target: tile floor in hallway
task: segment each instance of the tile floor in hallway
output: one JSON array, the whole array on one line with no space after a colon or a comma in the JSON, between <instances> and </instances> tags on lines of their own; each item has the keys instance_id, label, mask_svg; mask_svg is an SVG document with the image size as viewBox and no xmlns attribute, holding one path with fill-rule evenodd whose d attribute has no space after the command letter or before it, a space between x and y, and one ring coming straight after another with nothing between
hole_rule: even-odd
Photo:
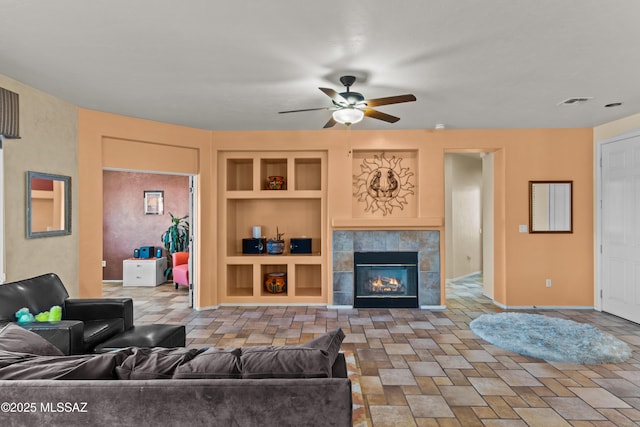
<instances>
[{"instance_id":1,"label":"tile floor in hallway","mask_svg":"<svg viewBox=\"0 0 640 427\"><path fill-rule=\"evenodd\" d=\"M633 349L633 357L625 363L605 365L580 365L551 363L518 355L491 345L476 337L469 329L469 323L482 313L502 311L482 294L477 282L472 278L447 284L447 310L435 311L412 309L362 309L338 310L321 307L282 306L260 307L225 307L215 310L194 311L187 307L187 291L183 288L176 290L171 283L152 288L122 287L120 283L105 283L104 296L130 296L134 298L136 323L179 323L187 326L187 345L191 347L212 346L280 345L302 343L337 326L341 327L346 335L342 349L354 352L361 372L360 383L366 404L367 422L373 426L486 426L490 427L525 426L640 426L640 325L610 315L589 310L563 310L529 311L589 323L626 341Z\"/></svg>"}]
</instances>

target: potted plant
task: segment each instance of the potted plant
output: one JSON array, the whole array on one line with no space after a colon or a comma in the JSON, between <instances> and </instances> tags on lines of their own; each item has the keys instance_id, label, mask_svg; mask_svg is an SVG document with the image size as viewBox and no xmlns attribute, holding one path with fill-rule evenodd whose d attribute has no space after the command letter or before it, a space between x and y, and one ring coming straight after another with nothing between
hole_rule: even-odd
<instances>
[{"instance_id":1,"label":"potted plant","mask_svg":"<svg viewBox=\"0 0 640 427\"><path fill-rule=\"evenodd\" d=\"M161 235L161 239L168 254L172 254L176 252L188 252L189 246L189 222L187 221L188 215L183 217L177 217L170 213L169 214L172 222L168 229Z\"/></svg>"},{"instance_id":2,"label":"potted plant","mask_svg":"<svg viewBox=\"0 0 640 427\"><path fill-rule=\"evenodd\" d=\"M173 216L173 214L169 213L171 220L171 224L165 232L161 236L161 240L167 252L169 262L172 259L170 255L176 252L189 252L189 239L190 231L188 219L188 215L181 217ZM165 272L165 276L168 278L171 273L172 268L170 265Z\"/></svg>"},{"instance_id":3,"label":"potted plant","mask_svg":"<svg viewBox=\"0 0 640 427\"><path fill-rule=\"evenodd\" d=\"M286 233L280 233L278 227L276 229L276 238L269 238L267 241L267 254L282 254L284 251L284 241L281 237Z\"/></svg>"}]
</instances>

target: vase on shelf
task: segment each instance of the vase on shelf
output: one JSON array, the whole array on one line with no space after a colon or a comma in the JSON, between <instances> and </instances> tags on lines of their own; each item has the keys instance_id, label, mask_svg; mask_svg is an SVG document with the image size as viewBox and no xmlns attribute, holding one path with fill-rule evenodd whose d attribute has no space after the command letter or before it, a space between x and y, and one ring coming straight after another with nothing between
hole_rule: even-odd
<instances>
[{"instance_id":1,"label":"vase on shelf","mask_svg":"<svg viewBox=\"0 0 640 427\"><path fill-rule=\"evenodd\" d=\"M265 274L264 281L264 288L267 292L272 293L281 293L286 291L286 273L282 272L276 272L272 273Z\"/></svg>"},{"instance_id":2,"label":"vase on shelf","mask_svg":"<svg viewBox=\"0 0 640 427\"><path fill-rule=\"evenodd\" d=\"M283 190L285 187L285 178L282 176L268 176L267 188L271 190Z\"/></svg>"},{"instance_id":3,"label":"vase on shelf","mask_svg":"<svg viewBox=\"0 0 640 427\"><path fill-rule=\"evenodd\" d=\"M282 237L285 233L280 233L278 226L276 229L276 236L267 240L267 253L269 254L278 255L284 252L285 243Z\"/></svg>"},{"instance_id":4,"label":"vase on shelf","mask_svg":"<svg viewBox=\"0 0 640 427\"><path fill-rule=\"evenodd\" d=\"M267 242L267 252L268 254L277 255L281 254L284 252L284 248L285 244L284 240L270 239Z\"/></svg>"}]
</instances>

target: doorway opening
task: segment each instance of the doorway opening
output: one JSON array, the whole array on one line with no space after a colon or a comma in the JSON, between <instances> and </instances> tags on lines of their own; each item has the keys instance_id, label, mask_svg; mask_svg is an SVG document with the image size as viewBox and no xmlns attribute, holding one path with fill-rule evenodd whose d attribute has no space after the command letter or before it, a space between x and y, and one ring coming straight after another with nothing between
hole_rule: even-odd
<instances>
[{"instance_id":1,"label":"doorway opening","mask_svg":"<svg viewBox=\"0 0 640 427\"><path fill-rule=\"evenodd\" d=\"M445 152L445 240L446 268L445 275L447 285L445 289L447 297L453 296L456 292L493 298L493 172L493 152L470 152Z\"/></svg>"},{"instance_id":2,"label":"doorway opening","mask_svg":"<svg viewBox=\"0 0 640 427\"><path fill-rule=\"evenodd\" d=\"M161 236L172 223L171 215L179 218L186 217L190 227L189 256L189 286L178 286L184 294L189 307L193 307L195 285L193 267L196 254L194 248L195 225L193 187L195 180L194 176L105 168L103 174L103 282L110 283L122 282L122 285L139 287L174 286L171 275L171 254L165 249ZM149 206L149 194L154 195L153 206Z\"/></svg>"}]
</instances>

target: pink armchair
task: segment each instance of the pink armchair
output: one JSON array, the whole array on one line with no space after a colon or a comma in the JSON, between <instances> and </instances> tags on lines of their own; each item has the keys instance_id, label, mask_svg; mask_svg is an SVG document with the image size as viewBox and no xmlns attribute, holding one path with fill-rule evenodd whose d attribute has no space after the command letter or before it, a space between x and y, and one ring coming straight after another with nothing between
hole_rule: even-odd
<instances>
[{"instance_id":1,"label":"pink armchair","mask_svg":"<svg viewBox=\"0 0 640 427\"><path fill-rule=\"evenodd\" d=\"M189 252L177 252L172 254L172 258L173 268L172 266L173 280L175 285L175 289L178 289L178 285L189 286L188 270L188 266Z\"/></svg>"}]
</instances>

